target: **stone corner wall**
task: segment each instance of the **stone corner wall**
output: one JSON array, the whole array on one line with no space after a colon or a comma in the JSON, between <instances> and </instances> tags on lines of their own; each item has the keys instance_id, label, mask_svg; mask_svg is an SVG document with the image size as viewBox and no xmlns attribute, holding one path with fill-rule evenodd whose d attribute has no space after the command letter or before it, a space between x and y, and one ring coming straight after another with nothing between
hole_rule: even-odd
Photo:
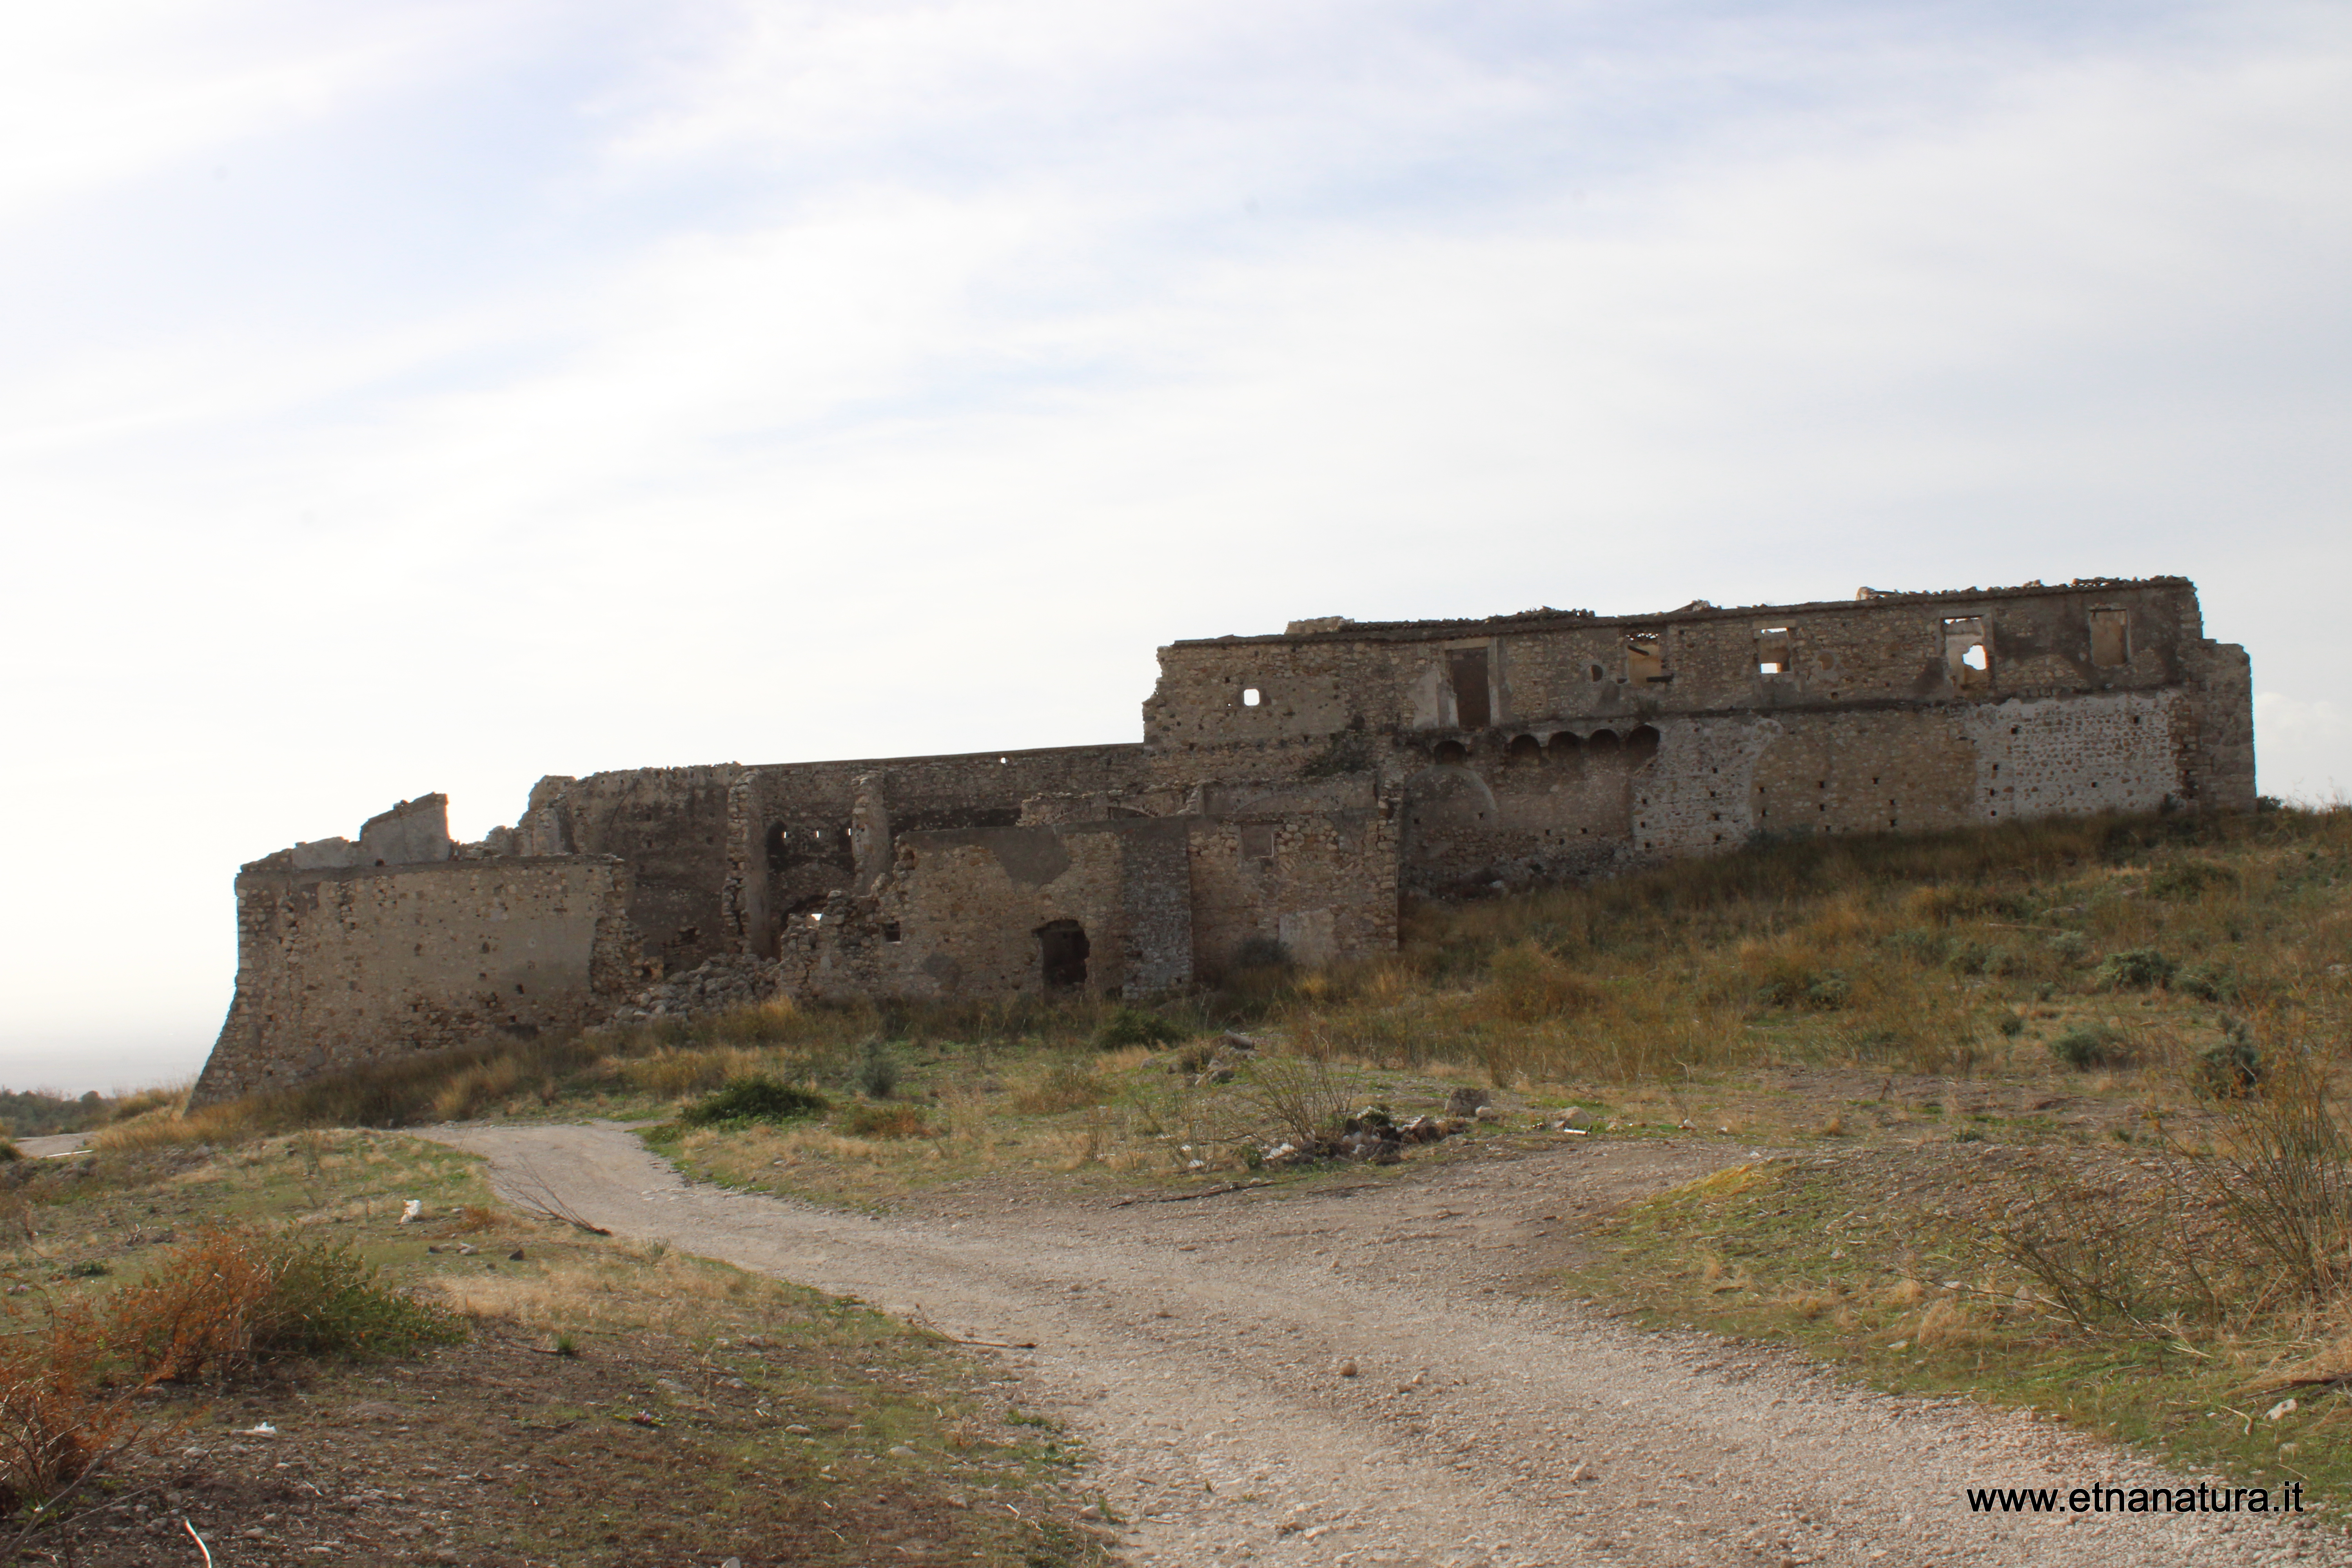
<instances>
[{"instance_id":1,"label":"stone corner wall","mask_svg":"<svg viewBox=\"0 0 2352 1568\"><path fill-rule=\"evenodd\" d=\"M631 877L625 862L604 856L427 861L398 866L298 869L274 858L250 866L236 880L240 961L236 991L225 1025L190 1100L195 1107L413 1054L566 1034L604 1018L636 984L635 942L626 915Z\"/></svg>"}]
</instances>

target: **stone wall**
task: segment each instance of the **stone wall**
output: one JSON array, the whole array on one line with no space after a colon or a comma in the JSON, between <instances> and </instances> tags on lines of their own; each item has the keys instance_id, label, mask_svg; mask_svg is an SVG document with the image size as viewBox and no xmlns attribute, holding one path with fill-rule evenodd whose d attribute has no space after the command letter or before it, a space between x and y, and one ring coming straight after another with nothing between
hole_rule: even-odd
<instances>
[{"instance_id":1,"label":"stone wall","mask_svg":"<svg viewBox=\"0 0 2352 1568\"><path fill-rule=\"evenodd\" d=\"M790 989L815 996L895 995L916 997L1037 994L1058 988L1141 995L1188 984L1193 973L1192 923L1185 858L1186 819L1172 817L934 830L899 836L891 866L866 894L838 893L821 910L788 922L779 943ZM1051 973L1055 949L1063 954L1065 973Z\"/></svg>"},{"instance_id":2,"label":"stone wall","mask_svg":"<svg viewBox=\"0 0 2352 1568\"><path fill-rule=\"evenodd\" d=\"M197 1106L411 1053L572 1033L607 1016L629 994L637 974L626 862L605 857L467 858L385 867L300 868L285 851L244 868L236 881L240 964L231 1010L191 1100Z\"/></svg>"},{"instance_id":3,"label":"stone wall","mask_svg":"<svg viewBox=\"0 0 2352 1568\"><path fill-rule=\"evenodd\" d=\"M1483 621L1335 625L1279 636L1179 642L1161 651L1161 679L1145 707L1147 745L1161 751L1280 745L1354 730L1438 735L1523 728L1541 735L1546 725L1892 703L1991 700L2194 684L2206 652L2193 585L2181 578L1942 594L1875 594L1853 601L1728 609L1701 604L1664 615L1606 618L1549 610Z\"/></svg>"},{"instance_id":4,"label":"stone wall","mask_svg":"<svg viewBox=\"0 0 2352 1568\"><path fill-rule=\"evenodd\" d=\"M670 976L723 959L800 995L952 997L1080 989L1142 996L1215 976L1272 942L1312 964L1392 951L1400 895L1446 895L1597 875L1773 837L1917 830L2097 810L2249 809L2255 804L2250 668L2243 648L2206 639L2193 584L2163 577L1934 594L1864 592L1854 600L1611 617L1547 609L1479 621L1358 624L1329 616L1270 636L1181 642L1162 649L1140 743L766 765L728 763L542 778L520 822L472 846L449 843L441 796L402 803L346 838L303 844L247 868L239 879L238 998L200 1087L211 1098L388 1054L572 1026Z\"/></svg>"}]
</instances>

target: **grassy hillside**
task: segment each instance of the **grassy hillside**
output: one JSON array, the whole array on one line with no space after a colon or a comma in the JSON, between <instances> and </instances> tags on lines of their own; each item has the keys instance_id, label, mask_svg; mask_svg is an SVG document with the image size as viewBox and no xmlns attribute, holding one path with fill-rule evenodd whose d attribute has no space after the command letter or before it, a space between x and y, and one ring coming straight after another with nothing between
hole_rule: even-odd
<instances>
[{"instance_id":1,"label":"grassy hillside","mask_svg":"<svg viewBox=\"0 0 2352 1568\"><path fill-rule=\"evenodd\" d=\"M2102 818L1942 834L1775 844L1601 884L1408 910L1395 957L1325 973L1267 967L1154 1010L1154 1031L1197 1037L1236 1026L1263 1032L1309 1056L1385 1071L1480 1074L1498 1087L1688 1085L1725 1073L1790 1066L1960 1079L2060 1067L2110 1071L2338 1040L2352 987L2352 811L2273 811L2237 818ZM226 1106L184 1123L168 1113L135 1119L104 1134L121 1142L578 1109L652 1110L760 1070L853 1096L883 1079L899 1100L1034 1071L1118 1033L1129 1012L1109 1003L1016 1001L950 1006L801 1008L783 1004L691 1022L667 1021L513 1052L429 1058Z\"/></svg>"},{"instance_id":2,"label":"grassy hillside","mask_svg":"<svg viewBox=\"0 0 2352 1568\"><path fill-rule=\"evenodd\" d=\"M1265 1155L1377 1102L1397 1117L1443 1110L1454 1089L1490 1090L1501 1115L1412 1153L1540 1152L1572 1103L1597 1136L1718 1139L1733 1168L1597 1220L1558 1289L1647 1320L1782 1341L1890 1388L1956 1391L2026 1404L2251 1479L2305 1479L2316 1496L2352 1481L2335 1379L2352 1373L2352 1146L2338 1100L2352 984L2352 811L2279 811L2213 821L2185 816L2013 825L1988 831L1765 845L1598 885L1407 910L1398 954L1325 973L1270 965L1151 1008L1100 1001L879 1008L773 1005L497 1054L427 1060L184 1117L159 1109L100 1134L114 1151L244 1141L303 1126L593 1114L667 1118L656 1140L699 1176L835 1202L885 1206L974 1188L1317 1180L1333 1165L1276 1171ZM755 1079L772 1086L730 1112L712 1092ZM1258 1050L1218 1047L1237 1027Z\"/></svg>"}]
</instances>

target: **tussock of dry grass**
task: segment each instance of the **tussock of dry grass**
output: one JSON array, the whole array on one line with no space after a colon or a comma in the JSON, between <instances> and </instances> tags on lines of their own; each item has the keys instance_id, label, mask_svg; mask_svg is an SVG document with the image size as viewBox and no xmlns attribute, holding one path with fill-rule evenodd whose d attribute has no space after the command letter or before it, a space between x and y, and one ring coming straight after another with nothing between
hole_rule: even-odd
<instances>
[{"instance_id":1,"label":"tussock of dry grass","mask_svg":"<svg viewBox=\"0 0 2352 1568\"><path fill-rule=\"evenodd\" d=\"M670 1332L691 1332L714 1303L743 1300L760 1290L762 1281L742 1271L664 1249L573 1248L543 1240L531 1249L540 1258L536 1268L480 1274L444 1275L434 1285L446 1305L465 1316L501 1320L534 1329L642 1329Z\"/></svg>"}]
</instances>

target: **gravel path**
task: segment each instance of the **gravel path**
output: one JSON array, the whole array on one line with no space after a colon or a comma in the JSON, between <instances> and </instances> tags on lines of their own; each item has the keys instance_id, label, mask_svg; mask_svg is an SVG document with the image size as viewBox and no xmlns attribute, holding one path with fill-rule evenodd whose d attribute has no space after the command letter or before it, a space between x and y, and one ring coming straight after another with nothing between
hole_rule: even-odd
<instances>
[{"instance_id":1,"label":"gravel path","mask_svg":"<svg viewBox=\"0 0 2352 1568\"><path fill-rule=\"evenodd\" d=\"M594 1224L870 1301L961 1338L1036 1343L1005 1357L1089 1446L1129 1562L1187 1568L1250 1563L1462 1568L1570 1563L2230 1564L2301 1560L2352 1563L2341 1535L2238 1517L1978 1515L1966 1509L1964 1486L2179 1485L2130 1455L2026 1415L1856 1390L1781 1354L1704 1336L1642 1333L1517 1288L1563 1255L1571 1217L1746 1156L1725 1147L1582 1143L1539 1155L1460 1160L1357 1189L1112 1205L1104 1199L871 1218L689 1184L616 1127L465 1126L426 1134L489 1157L492 1182L511 1197L542 1185Z\"/></svg>"}]
</instances>

